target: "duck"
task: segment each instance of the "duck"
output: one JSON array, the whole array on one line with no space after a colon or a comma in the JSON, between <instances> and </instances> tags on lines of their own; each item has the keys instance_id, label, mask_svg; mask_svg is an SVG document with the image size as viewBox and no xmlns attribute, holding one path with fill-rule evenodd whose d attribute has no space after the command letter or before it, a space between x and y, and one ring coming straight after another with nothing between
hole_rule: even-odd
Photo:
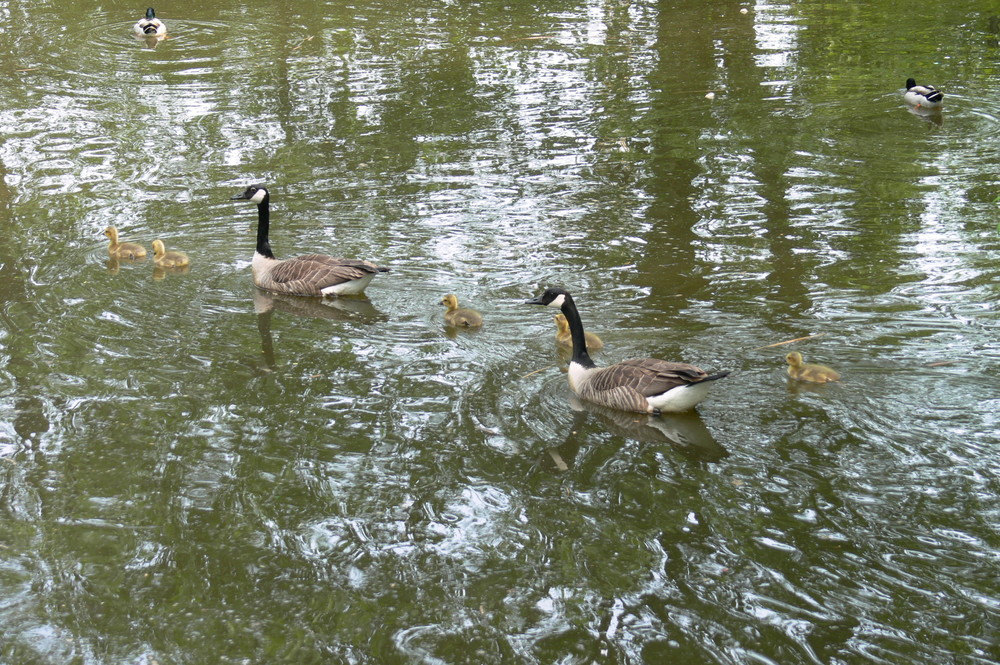
<instances>
[{"instance_id":1,"label":"duck","mask_svg":"<svg viewBox=\"0 0 1000 665\"><path fill-rule=\"evenodd\" d=\"M542 294L524 303L559 308L567 320L572 338L572 356L567 374L570 389L582 399L615 410L654 414L689 411L706 397L713 382L729 375L729 370L710 375L694 365L651 358L635 358L605 367L597 367L588 354L584 327L573 298L567 290L559 287L549 287Z\"/></svg>"},{"instance_id":2,"label":"duck","mask_svg":"<svg viewBox=\"0 0 1000 665\"><path fill-rule=\"evenodd\" d=\"M791 352L786 355L786 360L788 364L787 371L789 377L796 380L818 383L825 383L839 381L841 375L834 370L824 365L804 363L801 353L797 352Z\"/></svg>"},{"instance_id":3,"label":"duck","mask_svg":"<svg viewBox=\"0 0 1000 665\"><path fill-rule=\"evenodd\" d=\"M936 109L941 107L943 103L943 92L930 85L917 85L914 78L908 78L906 82L906 91L904 94L904 100L909 104L918 108L931 109Z\"/></svg>"},{"instance_id":4,"label":"duck","mask_svg":"<svg viewBox=\"0 0 1000 665\"><path fill-rule=\"evenodd\" d=\"M483 317L479 312L468 308L459 308L457 297L453 294L448 294L442 298L441 303L446 306L445 320L448 325L457 327L476 328L483 326Z\"/></svg>"},{"instance_id":5,"label":"duck","mask_svg":"<svg viewBox=\"0 0 1000 665\"><path fill-rule=\"evenodd\" d=\"M188 266L190 262L189 258L185 253L177 251L166 251L162 240L157 239L152 242L152 247L154 254L154 262L156 266L164 268L182 268Z\"/></svg>"},{"instance_id":6,"label":"duck","mask_svg":"<svg viewBox=\"0 0 1000 665\"><path fill-rule=\"evenodd\" d=\"M156 18L154 9L151 7L146 9L145 17L136 22L133 28L134 33L139 36L149 37L165 35L167 29L165 24L160 20Z\"/></svg>"},{"instance_id":7,"label":"duck","mask_svg":"<svg viewBox=\"0 0 1000 665\"><path fill-rule=\"evenodd\" d=\"M137 260L144 259L147 255L147 250L141 245L137 243L127 242L119 242L119 234L116 226L108 226L102 233L110 239L108 250L109 256L118 259Z\"/></svg>"},{"instance_id":8,"label":"duck","mask_svg":"<svg viewBox=\"0 0 1000 665\"><path fill-rule=\"evenodd\" d=\"M572 337L568 322L564 314L555 314L554 321L557 327L556 337L557 343L563 346L572 346ZM589 351L595 351L603 348L603 342L597 335L588 331L585 335L586 346Z\"/></svg>"},{"instance_id":9,"label":"duck","mask_svg":"<svg viewBox=\"0 0 1000 665\"><path fill-rule=\"evenodd\" d=\"M389 268L378 266L372 262L355 259L338 258L321 254L309 254L283 260L276 259L269 243L269 191L262 185L251 185L243 193L233 196L230 200L247 200L257 205L258 213L257 242L251 265L254 284L259 288L276 293L306 296L334 296L362 294L377 273L389 272Z\"/></svg>"}]
</instances>

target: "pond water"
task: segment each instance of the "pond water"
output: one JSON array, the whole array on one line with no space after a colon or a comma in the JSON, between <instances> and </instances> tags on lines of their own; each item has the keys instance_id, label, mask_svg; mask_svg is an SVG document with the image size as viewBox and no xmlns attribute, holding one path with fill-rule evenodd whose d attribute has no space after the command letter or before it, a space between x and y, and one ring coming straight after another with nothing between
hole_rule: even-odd
<instances>
[{"instance_id":1,"label":"pond water","mask_svg":"<svg viewBox=\"0 0 1000 665\"><path fill-rule=\"evenodd\" d=\"M605 1L434 2L426 0L175 2L155 7L169 38L146 44L130 32L146 5L76 0L0 1L0 224L0 663L988 663L997 658L1000 440L1000 177L999 14L988 3ZM649 355L732 372L693 413L654 419L604 411L571 399L550 310L522 304L552 284L573 291L587 327L604 338L598 364ZM250 279L256 211L229 198L257 181L272 189L272 245L279 258L318 251L389 265L361 297L325 302L257 293ZM193 257L185 275L109 260L102 231L111 224L146 247L155 237ZM792 350L839 370L843 381L819 387L788 382L783 355ZM901 100L907 76L945 89L942 114L914 113ZM485 314L478 332L446 329L440 299L448 292Z\"/></svg>"}]
</instances>

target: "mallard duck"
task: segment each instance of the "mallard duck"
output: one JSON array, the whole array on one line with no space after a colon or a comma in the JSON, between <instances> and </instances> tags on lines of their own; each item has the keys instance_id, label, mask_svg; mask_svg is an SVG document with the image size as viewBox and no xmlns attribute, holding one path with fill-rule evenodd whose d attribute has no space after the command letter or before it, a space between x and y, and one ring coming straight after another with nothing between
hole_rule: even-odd
<instances>
[{"instance_id":1,"label":"mallard duck","mask_svg":"<svg viewBox=\"0 0 1000 665\"><path fill-rule=\"evenodd\" d=\"M448 294L441 299L441 304L445 305L447 309L444 317L447 324L453 326L458 327L477 328L483 325L483 319L480 313L471 309L458 307L458 298L453 294Z\"/></svg>"},{"instance_id":2,"label":"mallard duck","mask_svg":"<svg viewBox=\"0 0 1000 665\"><path fill-rule=\"evenodd\" d=\"M109 256L119 259L135 260L144 259L147 255L147 251L142 245L130 242L119 242L119 235L116 226L109 226L102 233L110 239L108 250Z\"/></svg>"},{"instance_id":3,"label":"mallard duck","mask_svg":"<svg viewBox=\"0 0 1000 665\"><path fill-rule=\"evenodd\" d=\"M728 371L710 375L696 366L650 358L630 359L608 367L598 368L590 358L586 346L584 329L579 313L569 292L564 289L553 287L525 304L558 307L566 317L571 332L573 351L568 373L569 384L572 391L585 400L618 410L645 413L678 412L688 411L706 397L712 382L728 375Z\"/></svg>"},{"instance_id":4,"label":"mallard duck","mask_svg":"<svg viewBox=\"0 0 1000 665\"><path fill-rule=\"evenodd\" d=\"M177 251L166 251L164 244L161 239L155 239L152 244L155 265L165 268L182 268L188 266L190 262L188 257L185 253Z\"/></svg>"},{"instance_id":5,"label":"mallard duck","mask_svg":"<svg viewBox=\"0 0 1000 665\"><path fill-rule=\"evenodd\" d=\"M565 346L572 346L572 337L567 319L562 313L555 315L554 320L557 326L556 339L558 344ZM585 332L585 340L588 351L595 351L603 348L603 342L596 334L589 332Z\"/></svg>"},{"instance_id":6,"label":"mallard duck","mask_svg":"<svg viewBox=\"0 0 1000 665\"><path fill-rule=\"evenodd\" d=\"M909 104L918 108L931 109L936 109L941 107L943 103L943 93L930 85L917 85L914 78L909 78L906 82L906 91L904 94L904 100Z\"/></svg>"},{"instance_id":7,"label":"mallard duck","mask_svg":"<svg viewBox=\"0 0 1000 665\"><path fill-rule=\"evenodd\" d=\"M277 293L312 296L357 295L362 293L376 274L389 271L389 269L364 260L337 258L320 254L308 254L284 260L276 260L269 243L269 192L263 185L252 185L241 194L231 197L231 200L249 200L257 205L258 213L257 246L251 263L254 283L260 288Z\"/></svg>"},{"instance_id":8,"label":"mallard duck","mask_svg":"<svg viewBox=\"0 0 1000 665\"><path fill-rule=\"evenodd\" d=\"M145 17L136 22L133 29L137 36L151 37L154 36L161 36L166 34L166 25L161 21L155 17L154 9L150 7L146 11Z\"/></svg>"},{"instance_id":9,"label":"mallard duck","mask_svg":"<svg viewBox=\"0 0 1000 665\"><path fill-rule=\"evenodd\" d=\"M791 352L786 355L786 360L788 363L787 374L793 379L803 381L818 383L825 383L839 380L840 376L838 372L828 367L817 364L809 364L803 363L802 355L798 352Z\"/></svg>"}]
</instances>

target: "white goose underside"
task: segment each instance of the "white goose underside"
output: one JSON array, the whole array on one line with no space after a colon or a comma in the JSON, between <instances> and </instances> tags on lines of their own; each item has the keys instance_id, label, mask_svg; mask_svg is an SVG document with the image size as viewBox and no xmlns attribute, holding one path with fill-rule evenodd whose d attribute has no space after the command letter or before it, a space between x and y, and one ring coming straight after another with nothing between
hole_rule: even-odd
<instances>
[{"instance_id":1,"label":"white goose underside","mask_svg":"<svg viewBox=\"0 0 1000 665\"><path fill-rule=\"evenodd\" d=\"M375 274L369 274L362 278L345 282L325 288L321 290L324 295L357 295L363 293L373 278Z\"/></svg>"},{"instance_id":2,"label":"white goose underside","mask_svg":"<svg viewBox=\"0 0 1000 665\"><path fill-rule=\"evenodd\" d=\"M708 381L688 385L675 387L662 394L647 398L651 411L668 412L684 412L692 409L707 396L711 386Z\"/></svg>"}]
</instances>

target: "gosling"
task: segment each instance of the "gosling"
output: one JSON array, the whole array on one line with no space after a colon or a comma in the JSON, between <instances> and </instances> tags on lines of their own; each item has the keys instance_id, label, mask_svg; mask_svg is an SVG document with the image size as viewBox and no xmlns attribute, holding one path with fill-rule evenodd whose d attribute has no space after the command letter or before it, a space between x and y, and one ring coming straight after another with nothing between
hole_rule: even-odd
<instances>
[{"instance_id":1,"label":"gosling","mask_svg":"<svg viewBox=\"0 0 1000 665\"><path fill-rule=\"evenodd\" d=\"M459 308L457 297L453 294L448 294L441 300L441 304L446 306L445 320L448 325L456 327L477 328L482 326L483 322L483 318L481 314L474 310L466 308Z\"/></svg>"},{"instance_id":2,"label":"gosling","mask_svg":"<svg viewBox=\"0 0 1000 665\"><path fill-rule=\"evenodd\" d=\"M189 266L190 262L189 258L185 253L177 251L166 251L164 244L159 238L153 241L152 246L154 253L154 262L156 266L166 268L183 268Z\"/></svg>"},{"instance_id":3,"label":"gosling","mask_svg":"<svg viewBox=\"0 0 1000 665\"><path fill-rule=\"evenodd\" d=\"M144 259L147 255L146 249L140 244L129 242L119 242L119 235L116 226L109 226L102 233L110 239L110 243L108 247L108 255L114 258L129 260L137 260Z\"/></svg>"},{"instance_id":4,"label":"gosling","mask_svg":"<svg viewBox=\"0 0 1000 665\"><path fill-rule=\"evenodd\" d=\"M840 377L839 373L832 369L823 365L803 363L802 355L798 352L791 352L786 355L786 360L788 363L787 373L792 379L816 383L825 383L839 381Z\"/></svg>"},{"instance_id":5,"label":"gosling","mask_svg":"<svg viewBox=\"0 0 1000 665\"><path fill-rule=\"evenodd\" d=\"M558 344L567 347L572 347L572 338L568 321L562 313L555 315L554 320L557 326L556 339ZM585 340L587 351L595 351L603 347L603 342L597 335L585 330Z\"/></svg>"}]
</instances>

